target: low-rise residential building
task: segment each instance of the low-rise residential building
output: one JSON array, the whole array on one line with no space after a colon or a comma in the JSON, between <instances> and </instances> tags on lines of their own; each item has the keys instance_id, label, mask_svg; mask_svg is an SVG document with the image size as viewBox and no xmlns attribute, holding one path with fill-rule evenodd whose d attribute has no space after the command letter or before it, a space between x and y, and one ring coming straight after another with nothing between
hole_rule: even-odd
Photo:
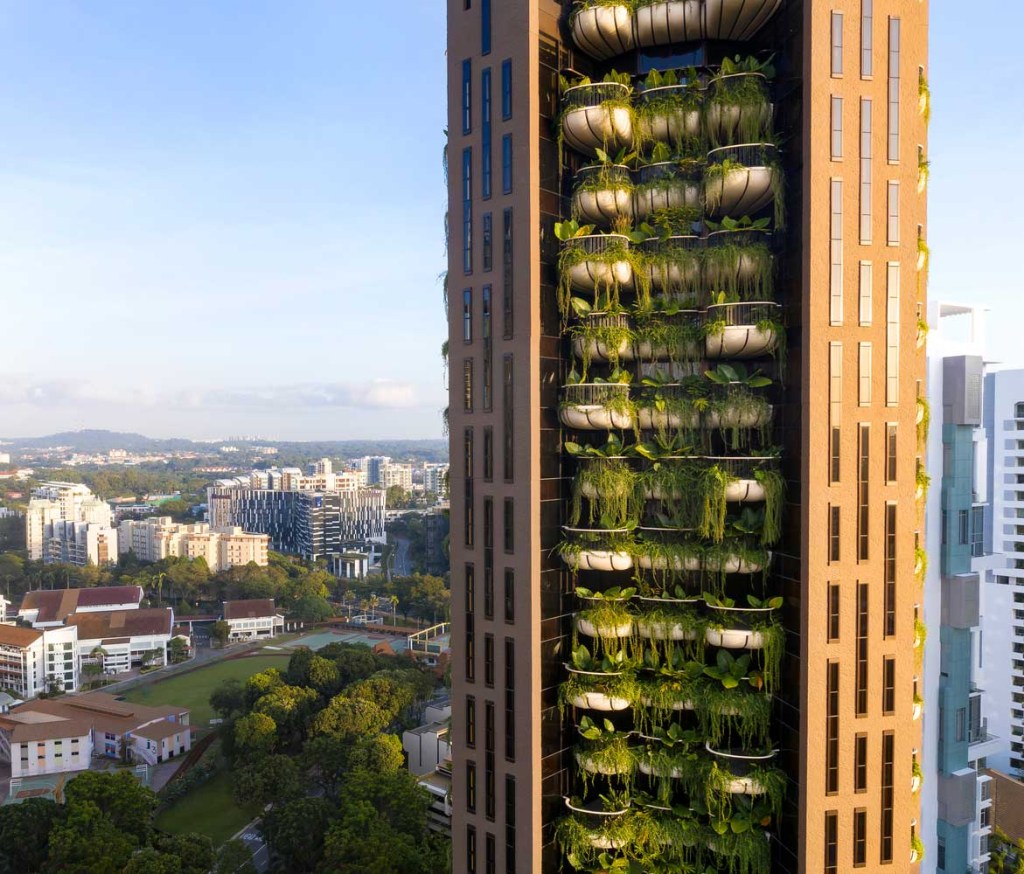
<instances>
[{"instance_id":1,"label":"low-rise residential building","mask_svg":"<svg viewBox=\"0 0 1024 874\"><path fill-rule=\"evenodd\" d=\"M75 690L79 684L79 666L77 644L77 628L30 629L12 625L0 625L0 686L15 693L22 699L33 698L51 686L66 692Z\"/></svg>"},{"instance_id":2,"label":"low-rise residential building","mask_svg":"<svg viewBox=\"0 0 1024 874\"><path fill-rule=\"evenodd\" d=\"M181 524L166 516L137 520L125 520L118 526L119 549L122 554L130 552L142 561L155 562L171 556L180 556L192 559L203 558L212 573L236 566L254 563L260 566L267 566L270 537L265 534L247 533L239 526L213 527L206 523Z\"/></svg>"},{"instance_id":3,"label":"low-rise residential building","mask_svg":"<svg viewBox=\"0 0 1024 874\"><path fill-rule=\"evenodd\" d=\"M223 618L230 628L229 640L237 640L273 637L284 629L284 616L275 608L274 599L250 599L250 600L224 601Z\"/></svg>"},{"instance_id":4,"label":"low-rise residential building","mask_svg":"<svg viewBox=\"0 0 1024 874\"><path fill-rule=\"evenodd\" d=\"M139 609L143 594L140 586L102 586L102 587L30 591L24 596L17 615L18 620L29 623L35 628L49 628L63 626L72 614L100 611Z\"/></svg>"},{"instance_id":5,"label":"low-rise residential building","mask_svg":"<svg viewBox=\"0 0 1024 874\"><path fill-rule=\"evenodd\" d=\"M174 612L168 607L77 613L68 619L68 625L77 628L79 658L83 664L98 663L105 673L123 673L134 667L150 665L166 665L169 642L174 635Z\"/></svg>"},{"instance_id":6,"label":"low-rise residential building","mask_svg":"<svg viewBox=\"0 0 1024 874\"><path fill-rule=\"evenodd\" d=\"M34 701L19 706L0 716L0 761L9 761L12 778L88 769L93 755L153 765L186 754L191 748L190 714L187 709L175 706L151 707L118 700L106 693L89 693L81 695Z\"/></svg>"}]
</instances>

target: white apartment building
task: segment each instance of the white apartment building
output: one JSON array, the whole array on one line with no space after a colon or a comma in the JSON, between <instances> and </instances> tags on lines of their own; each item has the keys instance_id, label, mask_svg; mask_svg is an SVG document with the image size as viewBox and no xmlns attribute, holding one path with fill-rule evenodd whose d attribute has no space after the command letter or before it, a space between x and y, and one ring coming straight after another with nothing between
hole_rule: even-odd
<instances>
[{"instance_id":1,"label":"white apartment building","mask_svg":"<svg viewBox=\"0 0 1024 874\"><path fill-rule=\"evenodd\" d=\"M131 552L142 561L155 562L170 556L181 556L193 559L203 557L212 573L252 562L261 566L268 565L269 536L264 534L249 534L236 526L212 528L208 523L181 524L173 522L172 517L157 517L141 520L125 520L118 526L118 547L122 554Z\"/></svg>"},{"instance_id":2,"label":"white apartment building","mask_svg":"<svg viewBox=\"0 0 1024 874\"><path fill-rule=\"evenodd\" d=\"M433 493L440 499L447 497L447 476L449 468L449 464L436 464L428 463L423 465L423 471L424 491Z\"/></svg>"},{"instance_id":3,"label":"white apartment building","mask_svg":"<svg viewBox=\"0 0 1024 874\"><path fill-rule=\"evenodd\" d=\"M398 486L408 492L412 490L413 482L413 470L410 464L389 463L381 467L380 472L380 487L386 489L394 486Z\"/></svg>"},{"instance_id":4,"label":"white apartment building","mask_svg":"<svg viewBox=\"0 0 1024 874\"><path fill-rule=\"evenodd\" d=\"M79 667L77 643L77 628L29 629L11 625L0 625L0 687L10 690L22 699L31 698L47 690L51 682L66 692L76 690L79 684Z\"/></svg>"},{"instance_id":5,"label":"white apartment building","mask_svg":"<svg viewBox=\"0 0 1024 874\"><path fill-rule=\"evenodd\" d=\"M90 562L98 565L117 561L117 532L112 527L112 513L109 505L92 494L89 488L81 484L49 481L33 491L26 514L26 547L30 560L42 560L47 563L61 562L84 566Z\"/></svg>"},{"instance_id":6,"label":"white apartment building","mask_svg":"<svg viewBox=\"0 0 1024 874\"><path fill-rule=\"evenodd\" d=\"M230 628L229 639L233 641L246 639L271 638L282 632L284 627L284 616L276 609L273 599L248 599L250 600L224 601L223 618Z\"/></svg>"}]
</instances>

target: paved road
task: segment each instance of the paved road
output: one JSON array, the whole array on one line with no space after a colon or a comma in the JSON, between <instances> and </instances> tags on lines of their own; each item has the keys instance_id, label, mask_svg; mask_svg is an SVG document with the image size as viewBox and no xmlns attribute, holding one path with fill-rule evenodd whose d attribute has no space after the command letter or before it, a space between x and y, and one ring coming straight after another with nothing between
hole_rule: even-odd
<instances>
[{"instance_id":1,"label":"paved road","mask_svg":"<svg viewBox=\"0 0 1024 874\"><path fill-rule=\"evenodd\" d=\"M252 854L253 863L257 871L261 874L269 868L269 851L258 830L259 818L250 823L232 838L242 841Z\"/></svg>"},{"instance_id":2,"label":"paved road","mask_svg":"<svg viewBox=\"0 0 1024 874\"><path fill-rule=\"evenodd\" d=\"M395 551L391 569L394 574L398 576L409 576L412 572L409 563L409 552L410 542L406 539L392 535L395 543Z\"/></svg>"}]
</instances>

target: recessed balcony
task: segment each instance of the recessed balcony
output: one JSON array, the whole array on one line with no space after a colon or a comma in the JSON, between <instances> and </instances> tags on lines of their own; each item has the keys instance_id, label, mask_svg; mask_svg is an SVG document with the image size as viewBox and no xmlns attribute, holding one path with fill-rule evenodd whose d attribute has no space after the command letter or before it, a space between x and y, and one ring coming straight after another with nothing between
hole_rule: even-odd
<instances>
[{"instance_id":1,"label":"recessed balcony","mask_svg":"<svg viewBox=\"0 0 1024 874\"><path fill-rule=\"evenodd\" d=\"M688 210L699 216L702 205L702 190L703 165L695 161L670 160L652 163L639 167L636 173L634 187L634 213L637 221L643 221L659 211L670 210Z\"/></svg>"},{"instance_id":2,"label":"recessed balcony","mask_svg":"<svg viewBox=\"0 0 1024 874\"><path fill-rule=\"evenodd\" d=\"M630 100L631 90L629 86L615 82L579 84L566 89L563 95L562 133L566 144L585 155L595 156L598 149L612 155L624 148L629 148L633 145L634 133L634 113Z\"/></svg>"},{"instance_id":3,"label":"recessed balcony","mask_svg":"<svg viewBox=\"0 0 1024 874\"><path fill-rule=\"evenodd\" d=\"M632 361L634 357L634 330L630 317L624 313L597 313L591 312L581 319L572 329L573 355L588 367L591 361L604 362L611 362L616 365L621 361Z\"/></svg>"},{"instance_id":4,"label":"recessed balcony","mask_svg":"<svg viewBox=\"0 0 1024 874\"><path fill-rule=\"evenodd\" d=\"M640 48L658 47L706 39L736 41L750 40L759 32L781 5L781 0L652 0L641 0L635 14L635 43Z\"/></svg>"},{"instance_id":5,"label":"recessed balcony","mask_svg":"<svg viewBox=\"0 0 1024 874\"><path fill-rule=\"evenodd\" d=\"M587 671L565 664L568 675L560 690L561 701L576 708L607 713L625 711L633 705L633 693L635 682L632 677L625 672Z\"/></svg>"},{"instance_id":6,"label":"recessed balcony","mask_svg":"<svg viewBox=\"0 0 1024 874\"><path fill-rule=\"evenodd\" d=\"M723 229L708 234L703 262L704 282L708 288L738 297L742 301L770 300L773 296L775 265L772 248L773 234L765 229L742 228L733 230Z\"/></svg>"},{"instance_id":7,"label":"recessed balcony","mask_svg":"<svg viewBox=\"0 0 1024 874\"><path fill-rule=\"evenodd\" d=\"M774 145L766 143L754 143L716 148L708 153L708 164L705 174L705 197L708 215L715 217L729 216L734 217L751 216L774 203L777 227L782 207L782 174Z\"/></svg>"},{"instance_id":8,"label":"recessed balcony","mask_svg":"<svg viewBox=\"0 0 1024 874\"><path fill-rule=\"evenodd\" d=\"M701 291L703 241L695 235L676 235L645 240L641 246L643 269L651 290L665 297L685 300L694 298Z\"/></svg>"},{"instance_id":9,"label":"recessed balcony","mask_svg":"<svg viewBox=\"0 0 1024 874\"><path fill-rule=\"evenodd\" d=\"M611 295L617 300L618 289L632 287L634 274L633 268L634 260L629 253L629 238L620 234L591 234L572 238L564 244L559 263L563 283L567 282L573 291L592 294L596 297L602 294Z\"/></svg>"},{"instance_id":10,"label":"recessed balcony","mask_svg":"<svg viewBox=\"0 0 1024 874\"><path fill-rule=\"evenodd\" d=\"M633 206L633 183L630 169L627 165L607 164L598 164L582 168L576 175L572 199L572 213L580 222L608 227L624 220L632 223L634 213Z\"/></svg>"},{"instance_id":11,"label":"recessed balcony","mask_svg":"<svg viewBox=\"0 0 1024 874\"><path fill-rule=\"evenodd\" d=\"M702 134L701 103L701 91L692 83L650 86L639 93L636 108L636 126L640 141L645 145L666 144L676 151L683 149L687 145L699 142Z\"/></svg>"},{"instance_id":12,"label":"recessed balcony","mask_svg":"<svg viewBox=\"0 0 1024 874\"><path fill-rule=\"evenodd\" d=\"M600 60L608 59L632 50L635 44L634 38L633 17L630 4L584 2L577 5L570 18L570 29L573 41L580 50L591 57Z\"/></svg>"},{"instance_id":13,"label":"recessed balcony","mask_svg":"<svg viewBox=\"0 0 1024 874\"><path fill-rule=\"evenodd\" d=\"M714 788L727 794L737 795L760 796L768 794L777 787L773 785L786 778L770 767L777 754L776 750L760 754L738 749L717 749L709 743L705 743L705 750L711 757L717 772L711 778L716 784Z\"/></svg>"}]
</instances>

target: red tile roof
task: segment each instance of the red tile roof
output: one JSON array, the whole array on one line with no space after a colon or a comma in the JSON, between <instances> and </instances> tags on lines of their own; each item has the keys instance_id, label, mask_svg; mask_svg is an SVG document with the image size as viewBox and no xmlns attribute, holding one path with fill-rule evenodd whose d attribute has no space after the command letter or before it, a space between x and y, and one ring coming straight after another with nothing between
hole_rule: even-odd
<instances>
[{"instance_id":1,"label":"red tile roof","mask_svg":"<svg viewBox=\"0 0 1024 874\"><path fill-rule=\"evenodd\" d=\"M142 589L137 586L111 586L80 589L39 590L26 593L21 604L20 610L38 609L38 614L35 621L39 623L62 622L79 608L88 607L114 606L125 604L139 604L142 599Z\"/></svg>"},{"instance_id":2,"label":"red tile roof","mask_svg":"<svg viewBox=\"0 0 1024 874\"><path fill-rule=\"evenodd\" d=\"M274 599L249 599L251 600L224 601L224 619L229 620L265 618L279 614L274 604Z\"/></svg>"},{"instance_id":3,"label":"red tile roof","mask_svg":"<svg viewBox=\"0 0 1024 874\"><path fill-rule=\"evenodd\" d=\"M75 614L68 619L68 626L77 626L79 640L113 640L141 636L153 636L171 633L173 622L173 610L169 608L143 608L139 609L88 612Z\"/></svg>"}]
</instances>

